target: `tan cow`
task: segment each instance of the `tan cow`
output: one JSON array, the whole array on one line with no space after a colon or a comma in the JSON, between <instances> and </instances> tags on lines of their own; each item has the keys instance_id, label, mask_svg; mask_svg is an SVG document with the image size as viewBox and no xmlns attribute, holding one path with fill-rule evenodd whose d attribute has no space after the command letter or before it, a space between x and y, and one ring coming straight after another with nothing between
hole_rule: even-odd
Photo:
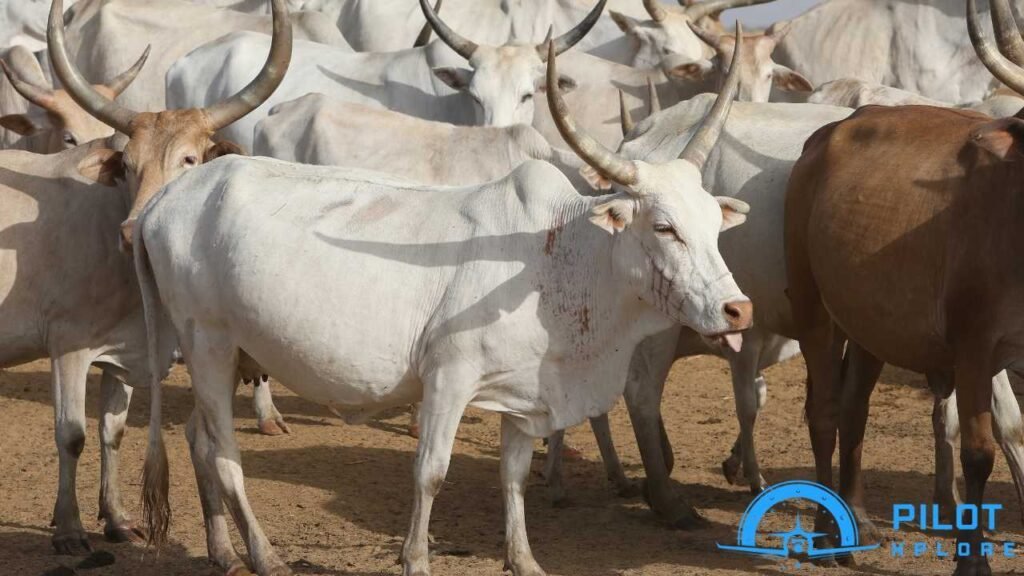
<instances>
[{"instance_id":1,"label":"tan cow","mask_svg":"<svg viewBox=\"0 0 1024 576\"><path fill-rule=\"evenodd\" d=\"M832 484L832 458L838 428L840 448L840 493L852 506L862 527L872 528L865 515L860 467L868 399L885 362L926 374L933 389L946 397L956 390L961 432L961 455L969 503L980 508L993 463L993 379L1024 357L1024 266L1017 254L1024 243L1024 204L1021 199L1024 170L1024 120L1014 117L996 120L978 113L927 106L864 107L848 119L823 127L809 139L791 177L787 196L785 241L789 295L808 369L807 414L819 483ZM974 0L968 0L968 28L978 56L997 78L1024 95L1024 46L1006 0L992 0L992 15L1003 56L982 34ZM958 534L958 544L969 545L972 553L958 556L957 576L986 576L992 573L981 550L982 530L964 530Z\"/></svg>"}]
</instances>

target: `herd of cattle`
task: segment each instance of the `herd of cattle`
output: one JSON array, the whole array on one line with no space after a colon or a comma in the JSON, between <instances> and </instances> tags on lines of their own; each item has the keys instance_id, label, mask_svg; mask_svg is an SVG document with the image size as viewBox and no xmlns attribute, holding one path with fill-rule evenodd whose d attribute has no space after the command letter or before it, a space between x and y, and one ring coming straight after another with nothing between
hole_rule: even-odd
<instances>
[{"instance_id":1,"label":"herd of cattle","mask_svg":"<svg viewBox=\"0 0 1024 576\"><path fill-rule=\"evenodd\" d=\"M1024 238L1024 40L1016 24L1024 2L961 0L830 0L791 21L754 33L726 32L720 12L769 0L493 0L236 0L76 0L19 0L0 7L0 208L0 365L50 358L59 468L53 544L60 554L89 549L75 492L76 465L85 443L85 378L91 365L102 369L100 514L109 540L162 542L169 526L168 463L162 440L160 383L179 348L191 374L196 406L186 428L212 560L230 576L289 574L248 505L232 420L232 399L240 380L253 381L261 432L289 431L270 398L267 375L354 422L391 407L419 403L412 514L401 558L405 575L428 575L428 525L433 499L443 483L463 410L471 405L499 412L507 566L518 576L543 575L527 540L523 499L535 437L550 438L545 474L556 498L562 496L562 430L590 418L610 478L622 492L632 490L616 455L605 413L624 394L645 469L647 502L665 522L684 529L701 525L698 512L670 490L673 453L659 410L664 382L677 357L717 353L730 363L740 433L722 469L728 481L763 490L753 427L767 394L761 371L802 351L807 364L807 416L818 481L831 486L833 453L840 450L839 490L857 514L862 534L878 537L864 507L861 455L871 393L885 362L924 373L935 398L936 502L950 515L958 502L952 452L959 433L967 502L980 505L999 443L1024 504L1024 423L1007 375L1024 357L1024 266L1012 257ZM134 386L152 387L150 432L143 481L143 528L128 519L118 487L118 451ZM958 576L990 574L983 555L959 557ZM225 504L249 551L246 564L230 542ZM957 538L978 547L982 532L963 529ZM827 513L818 512L817 531L832 530Z\"/></svg>"}]
</instances>

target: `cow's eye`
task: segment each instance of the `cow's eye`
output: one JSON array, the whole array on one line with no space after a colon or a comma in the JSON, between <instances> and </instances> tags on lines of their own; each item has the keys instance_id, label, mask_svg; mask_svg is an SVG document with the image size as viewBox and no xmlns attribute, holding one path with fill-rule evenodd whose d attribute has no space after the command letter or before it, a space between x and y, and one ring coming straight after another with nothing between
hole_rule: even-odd
<instances>
[{"instance_id":1,"label":"cow's eye","mask_svg":"<svg viewBox=\"0 0 1024 576\"><path fill-rule=\"evenodd\" d=\"M184 164L187 166L194 166L198 164L198 160L196 156L194 155L189 155L184 158Z\"/></svg>"},{"instance_id":2,"label":"cow's eye","mask_svg":"<svg viewBox=\"0 0 1024 576\"><path fill-rule=\"evenodd\" d=\"M64 133L63 138L63 142L69 145L74 146L78 144L77 140L73 134L69 133Z\"/></svg>"},{"instance_id":3,"label":"cow's eye","mask_svg":"<svg viewBox=\"0 0 1024 576\"><path fill-rule=\"evenodd\" d=\"M677 236L675 229L671 225L664 223L654 224L654 230L657 234L661 235L670 236Z\"/></svg>"}]
</instances>

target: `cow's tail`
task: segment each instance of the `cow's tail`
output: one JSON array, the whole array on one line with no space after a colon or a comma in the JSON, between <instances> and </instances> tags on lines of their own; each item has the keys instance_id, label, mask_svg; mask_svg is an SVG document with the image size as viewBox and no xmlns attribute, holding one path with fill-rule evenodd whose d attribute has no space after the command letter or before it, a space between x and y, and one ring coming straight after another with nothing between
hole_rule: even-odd
<instances>
[{"instance_id":1,"label":"cow's tail","mask_svg":"<svg viewBox=\"0 0 1024 576\"><path fill-rule=\"evenodd\" d=\"M162 432L161 402L163 370L160 365L159 348L159 329L158 320L160 313L157 289L141 232L143 219L140 215L134 226L133 235L135 269L141 290L147 338L147 351L150 376L151 405L148 443L142 477L142 511L148 543L159 547L165 540L168 532L171 516L169 500L169 465Z\"/></svg>"}]
</instances>

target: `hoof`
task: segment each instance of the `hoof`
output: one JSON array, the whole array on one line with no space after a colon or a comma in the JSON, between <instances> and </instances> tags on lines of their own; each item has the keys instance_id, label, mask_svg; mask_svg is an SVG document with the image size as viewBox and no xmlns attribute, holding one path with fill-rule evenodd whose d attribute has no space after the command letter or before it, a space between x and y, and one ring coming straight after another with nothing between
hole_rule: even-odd
<instances>
[{"instance_id":1,"label":"hoof","mask_svg":"<svg viewBox=\"0 0 1024 576\"><path fill-rule=\"evenodd\" d=\"M722 462L722 473L728 483L734 485L740 485L744 484L741 472L741 464L738 458L733 458L731 457Z\"/></svg>"},{"instance_id":2,"label":"hoof","mask_svg":"<svg viewBox=\"0 0 1024 576\"><path fill-rule=\"evenodd\" d=\"M235 560L237 561L229 568L225 574L225 576L257 576L250 571L246 565L239 560Z\"/></svg>"},{"instance_id":3,"label":"hoof","mask_svg":"<svg viewBox=\"0 0 1024 576\"><path fill-rule=\"evenodd\" d=\"M266 576L293 576L293 571L286 565L281 565L268 571Z\"/></svg>"},{"instance_id":4,"label":"hoof","mask_svg":"<svg viewBox=\"0 0 1024 576\"><path fill-rule=\"evenodd\" d=\"M955 570L952 576L991 576L991 569L986 558L975 556L958 558L957 565Z\"/></svg>"},{"instance_id":5,"label":"hoof","mask_svg":"<svg viewBox=\"0 0 1024 576\"><path fill-rule=\"evenodd\" d=\"M284 421L282 417L275 420L263 420L258 423L258 428L261 434L269 436L277 436L285 434L290 434L290 429Z\"/></svg>"},{"instance_id":6,"label":"hoof","mask_svg":"<svg viewBox=\"0 0 1024 576\"><path fill-rule=\"evenodd\" d=\"M750 490L752 495L756 496L763 492L768 486L768 484L763 476L759 475L757 482L750 482Z\"/></svg>"},{"instance_id":7,"label":"hoof","mask_svg":"<svg viewBox=\"0 0 1024 576\"><path fill-rule=\"evenodd\" d=\"M107 524L104 528L104 536L107 541L113 543L141 543L145 542L145 536L141 529L130 523L126 522L118 525Z\"/></svg>"},{"instance_id":8,"label":"hoof","mask_svg":"<svg viewBox=\"0 0 1024 576\"><path fill-rule=\"evenodd\" d=\"M77 530L64 533L55 534L52 538L51 542L55 550L58 555L69 555L76 556L87 555L93 551L87 535L83 530Z\"/></svg>"},{"instance_id":9,"label":"hoof","mask_svg":"<svg viewBox=\"0 0 1024 576\"><path fill-rule=\"evenodd\" d=\"M520 567L515 566L506 559L503 569L506 572L511 571L513 576L547 576L545 571L540 568L534 561L531 565Z\"/></svg>"}]
</instances>

